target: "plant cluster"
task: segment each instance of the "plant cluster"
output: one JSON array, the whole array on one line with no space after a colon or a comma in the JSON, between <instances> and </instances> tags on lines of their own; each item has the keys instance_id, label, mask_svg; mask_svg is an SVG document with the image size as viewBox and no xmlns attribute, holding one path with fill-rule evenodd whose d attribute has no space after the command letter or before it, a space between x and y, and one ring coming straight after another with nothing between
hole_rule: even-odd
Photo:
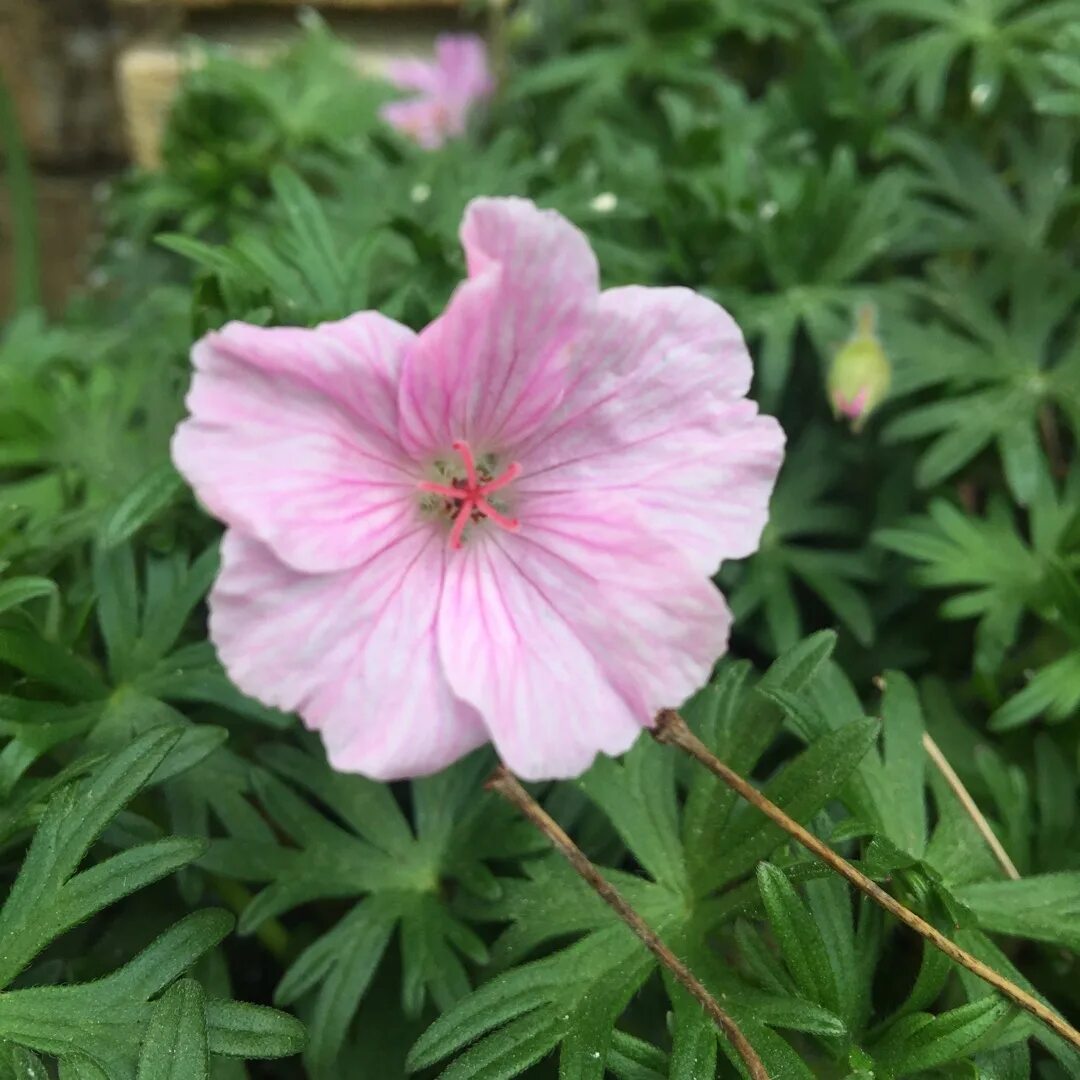
<instances>
[{"instance_id":1,"label":"plant cluster","mask_svg":"<svg viewBox=\"0 0 1080 1080\"><path fill-rule=\"evenodd\" d=\"M295 47L258 71L213 53L189 77L171 116L161 168L116 183L88 285L58 319L27 303L6 322L0 345L0 845L7 894L0 909L0 1080L238 1080L242 1077L693 1080L738 1075L742 1065L702 1011L530 826L482 786L495 761L486 749L430 779L389 785L335 772L296 721L247 699L229 683L206 637L205 596L216 571L218 532L170 465L169 438L182 413L192 340L227 321L306 326L371 307L419 328L441 310L463 267L455 230L472 196L520 193L559 210L590 234L607 284L685 284L723 303L744 327L756 362L755 397L788 431L788 452L760 552L719 572L737 618L730 655L683 713L709 748L957 943L1073 1020L1080 1020L1080 465L1080 308L1078 138L1077 0L531 0L493 9L492 44L503 86L467 136L425 151L378 120L389 88L357 76L345 46L311 22ZM1080 1053L886 917L690 761L644 736L621 761L602 759L579 780L537 786L534 793L737 1020L774 1077L1053 1079L1080 1076ZM833 415L825 380L866 304L891 373L889 394L855 430ZM923 748L927 732L951 762L1022 875L1007 876Z\"/></svg>"}]
</instances>

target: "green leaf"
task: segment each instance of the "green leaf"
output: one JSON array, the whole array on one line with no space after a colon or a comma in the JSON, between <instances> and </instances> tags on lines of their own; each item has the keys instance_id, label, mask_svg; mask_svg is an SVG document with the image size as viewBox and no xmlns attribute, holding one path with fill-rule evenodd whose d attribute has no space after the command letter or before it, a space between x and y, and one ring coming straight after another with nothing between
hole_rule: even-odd
<instances>
[{"instance_id":1,"label":"green leaf","mask_svg":"<svg viewBox=\"0 0 1080 1080\"><path fill-rule=\"evenodd\" d=\"M899 1075L906 1075L932 1069L970 1056L980 1047L986 1045L992 1033L1015 1015L1015 1005L991 995L972 1003L936 1016L920 1013L903 1017L890 1026L881 1039L873 1048L874 1057L881 1065Z\"/></svg>"},{"instance_id":2,"label":"green leaf","mask_svg":"<svg viewBox=\"0 0 1080 1080\"><path fill-rule=\"evenodd\" d=\"M654 968L653 958L621 922L596 932L553 955L501 975L469 995L434 1023L409 1053L408 1067L413 1072L473 1043L442 1075L455 1077L478 1075L499 1078L513 1076L563 1043L560 1069L566 1076L601 1077L611 1032L626 1004Z\"/></svg>"},{"instance_id":3,"label":"green leaf","mask_svg":"<svg viewBox=\"0 0 1080 1080\"><path fill-rule=\"evenodd\" d=\"M47 598L50 602L50 609L53 613L48 622L55 623L59 593L56 584L48 578L32 576L21 576L0 581L0 613L20 606L34 599Z\"/></svg>"},{"instance_id":4,"label":"green leaf","mask_svg":"<svg viewBox=\"0 0 1080 1080\"><path fill-rule=\"evenodd\" d=\"M409 1053L407 1065L410 1072L415 1072L445 1058L476 1040L494 1027L511 1021L542 1006L557 988L561 977L560 965L539 961L498 976L435 1021L418 1040Z\"/></svg>"},{"instance_id":5,"label":"green leaf","mask_svg":"<svg viewBox=\"0 0 1080 1080\"><path fill-rule=\"evenodd\" d=\"M40 931L51 938L78 924L125 896L156 881L198 858L205 849L205 841L174 837L135 847L114 856L70 878L57 896L48 921Z\"/></svg>"},{"instance_id":6,"label":"green leaf","mask_svg":"<svg viewBox=\"0 0 1080 1080\"><path fill-rule=\"evenodd\" d=\"M142 1044L136 1080L206 1080L209 1076L209 1054L203 988L192 979L180 979L154 1005Z\"/></svg>"},{"instance_id":7,"label":"green leaf","mask_svg":"<svg viewBox=\"0 0 1080 1080\"><path fill-rule=\"evenodd\" d=\"M171 463L166 462L144 475L134 487L104 520L99 533L99 542L103 549L113 548L128 541L140 530L152 521L167 508L184 488L184 482Z\"/></svg>"},{"instance_id":8,"label":"green leaf","mask_svg":"<svg viewBox=\"0 0 1080 1080\"><path fill-rule=\"evenodd\" d=\"M984 881L959 886L954 889L957 899L971 910L980 926L986 930L1058 944L1073 950L1080 950L1080 871L1075 872L1035 875L1016 881Z\"/></svg>"},{"instance_id":9,"label":"green leaf","mask_svg":"<svg viewBox=\"0 0 1080 1080\"><path fill-rule=\"evenodd\" d=\"M547 1010L537 1010L513 1021L467 1051L440 1074L442 1080L508 1080L519 1075L529 1067L548 1055L558 1044L563 1036L565 1021Z\"/></svg>"},{"instance_id":10,"label":"green leaf","mask_svg":"<svg viewBox=\"0 0 1080 1080\"><path fill-rule=\"evenodd\" d=\"M922 743L924 727L921 708L915 687L903 674L888 671L884 676L885 688L882 704L884 751L884 766L879 779L880 820L889 839L900 849L915 856L920 856L926 847L927 819L925 788L926 756Z\"/></svg>"},{"instance_id":11,"label":"green leaf","mask_svg":"<svg viewBox=\"0 0 1080 1080\"><path fill-rule=\"evenodd\" d=\"M7 985L53 936L91 912L125 894L130 879L132 888L140 887L197 854L198 845L174 839L117 856L130 878L122 874L114 879L95 868L72 877L91 846L110 821L151 776L177 739L175 731L158 729L147 733L99 767L92 775L57 793L48 804L23 865L0 913L0 979L0 985Z\"/></svg>"},{"instance_id":12,"label":"green leaf","mask_svg":"<svg viewBox=\"0 0 1080 1080\"><path fill-rule=\"evenodd\" d=\"M670 1065L669 1080L694 1080L715 1075L718 1052L716 1027L712 1019L689 993L666 977L665 982L674 1012L673 1042Z\"/></svg>"},{"instance_id":13,"label":"green leaf","mask_svg":"<svg viewBox=\"0 0 1080 1080\"><path fill-rule=\"evenodd\" d=\"M375 896L357 905L329 931L304 950L285 974L275 993L275 1002L286 1005L292 1003L314 986L320 987L310 1022L310 1042L308 1054L313 1072L318 1076L331 1070L344 1042L348 1028L384 954L398 920L398 912L392 896Z\"/></svg>"},{"instance_id":14,"label":"green leaf","mask_svg":"<svg viewBox=\"0 0 1080 1080\"><path fill-rule=\"evenodd\" d=\"M655 880L679 887L686 877L680 841L674 777L676 756L657 745L646 736L642 736L625 756L622 765L602 756L578 782L583 790L605 812L627 847Z\"/></svg>"},{"instance_id":15,"label":"green leaf","mask_svg":"<svg viewBox=\"0 0 1080 1080\"><path fill-rule=\"evenodd\" d=\"M49 642L30 632L0 627L0 664L7 664L31 678L53 687L74 701L95 700L105 697L108 689L89 667L62 646Z\"/></svg>"},{"instance_id":16,"label":"green leaf","mask_svg":"<svg viewBox=\"0 0 1080 1080\"><path fill-rule=\"evenodd\" d=\"M10 1044L3 1049L10 1051L10 1064L12 1080L49 1080L48 1071L41 1059L35 1054L23 1047Z\"/></svg>"},{"instance_id":17,"label":"green leaf","mask_svg":"<svg viewBox=\"0 0 1080 1080\"><path fill-rule=\"evenodd\" d=\"M824 940L812 915L802 902L784 874L770 863L762 863L757 870L758 884L771 927L787 964L803 997L835 1012L840 1010L839 991Z\"/></svg>"},{"instance_id":18,"label":"green leaf","mask_svg":"<svg viewBox=\"0 0 1080 1080\"><path fill-rule=\"evenodd\" d=\"M785 712L768 696L770 691L781 690L795 693L814 681L836 645L836 635L828 630L811 636L776 660L764 675L753 694L746 694L747 667L729 666L722 673L717 683L695 696L687 710L689 721L701 725L702 736L711 750L735 770L744 774L751 770L780 729ZM699 895L709 891L718 882L714 852L725 850L729 844L728 821L736 804L736 795L702 768L694 772L684 814L682 836L692 882ZM699 709L703 716L699 721L695 715Z\"/></svg>"},{"instance_id":19,"label":"green leaf","mask_svg":"<svg viewBox=\"0 0 1080 1080\"><path fill-rule=\"evenodd\" d=\"M819 739L784 768L782 772L765 786L764 793L796 821L805 823L832 798L836 796L858 764L875 743L880 725L875 720L867 718L849 723ZM727 829L722 853L714 858L710 878L716 886L739 877L783 843L786 835L780 828L758 814L747 811Z\"/></svg>"},{"instance_id":20,"label":"green leaf","mask_svg":"<svg viewBox=\"0 0 1080 1080\"><path fill-rule=\"evenodd\" d=\"M211 1053L230 1057L270 1059L295 1055L303 1049L305 1041L305 1030L300 1021L275 1009L242 1002L207 999L205 1013L208 1044Z\"/></svg>"},{"instance_id":21,"label":"green leaf","mask_svg":"<svg viewBox=\"0 0 1080 1080\"><path fill-rule=\"evenodd\" d=\"M1073 651L1035 673L1028 684L993 714L989 725L992 731L1008 731L1031 721L1044 713L1050 721L1060 721L1075 715L1080 708L1080 652Z\"/></svg>"},{"instance_id":22,"label":"green leaf","mask_svg":"<svg viewBox=\"0 0 1080 1080\"><path fill-rule=\"evenodd\" d=\"M668 1076L668 1065L667 1056L656 1047L624 1032L614 1030L611 1049L608 1055L607 1068L619 1080L665 1080Z\"/></svg>"}]
</instances>

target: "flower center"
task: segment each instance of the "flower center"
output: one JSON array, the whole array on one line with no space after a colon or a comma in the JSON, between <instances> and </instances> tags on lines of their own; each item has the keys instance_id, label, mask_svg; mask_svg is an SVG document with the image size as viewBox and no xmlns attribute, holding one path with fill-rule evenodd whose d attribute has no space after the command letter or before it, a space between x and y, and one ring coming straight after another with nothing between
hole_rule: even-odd
<instances>
[{"instance_id":1,"label":"flower center","mask_svg":"<svg viewBox=\"0 0 1080 1080\"><path fill-rule=\"evenodd\" d=\"M457 440L451 446L461 456L466 476L452 480L449 484L422 481L417 485L421 491L441 496L446 500L447 511L453 516L454 521L450 536L450 546L455 549L461 549L464 530L467 524L488 518L497 525L509 531L518 531L519 521L504 515L490 503L489 496L509 485L522 471L518 462L510 463L501 474L491 477L486 470L479 471L471 449L465 440Z\"/></svg>"}]
</instances>

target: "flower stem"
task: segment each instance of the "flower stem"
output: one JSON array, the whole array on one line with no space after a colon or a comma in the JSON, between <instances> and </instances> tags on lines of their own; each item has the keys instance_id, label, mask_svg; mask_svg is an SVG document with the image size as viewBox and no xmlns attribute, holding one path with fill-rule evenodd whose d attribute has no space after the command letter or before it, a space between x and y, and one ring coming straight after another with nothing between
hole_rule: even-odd
<instances>
[{"instance_id":1,"label":"flower stem","mask_svg":"<svg viewBox=\"0 0 1080 1080\"><path fill-rule=\"evenodd\" d=\"M288 932L279 920L271 918L264 921L255 932L255 936L275 959L283 963L287 961L289 954L289 939ZM252 894L245 886L231 879L213 875L212 880L215 888L222 900L239 916L251 902Z\"/></svg>"},{"instance_id":2,"label":"flower stem","mask_svg":"<svg viewBox=\"0 0 1080 1080\"><path fill-rule=\"evenodd\" d=\"M662 710L652 734L659 742L677 747L692 756L729 787L860 891L936 947L952 960L988 983L1019 1007L1037 1018L1075 1047L1080 1048L1080 1033L1056 1013L1034 997L959 946L919 916L904 906L788 815L712 753L691 731L679 714L671 710Z\"/></svg>"},{"instance_id":3,"label":"flower stem","mask_svg":"<svg viewBox=\"0 0 1080 1080\"><path fill-rule=\"evenodd\" d=\"M703 1007L729 1041L743 1062L752 1080L769 1080L768 1074L756 1052L730 1015L726 1013L684 963L664 944L656 933L630 905L611 883L606 880L566 833L525 790L509 770L500 764L485 786L503 797L545 835L579 875L637 936L654 955Z\"/></svg>"},{"instance_id":4,"label":"flower stem","mask_svg":"<svg viewBox=\"0 0 1080 1080\"><path fill-rule=\"evenodd\" d=\"M1010 879L1019 880L1021 876L1016 867L969 792L937 744L928 733L923 733L922 742L928 756L982 836L999 864Z\"/></svg>"}]
</instances>

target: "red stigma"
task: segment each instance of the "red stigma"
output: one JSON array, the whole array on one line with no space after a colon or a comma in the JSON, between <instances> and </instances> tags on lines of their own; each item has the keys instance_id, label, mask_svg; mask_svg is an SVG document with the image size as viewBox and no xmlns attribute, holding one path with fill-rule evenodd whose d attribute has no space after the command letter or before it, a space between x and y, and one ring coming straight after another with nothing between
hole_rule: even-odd
<instances>
[{"instance_id":1,"label":"red stigma","mask_svg":"<svg viewBox=\"0 0 1080 1080\"><path fill-rule=\"evenodd\" d=\"M450 546L455 549L461 549L464 529L469 522L487 518L497 525L509 531L518 531L520 521L505 516L489 503L487 496L509 485L521 472L521 465L516 462L510 463L502 473L492 479L480 480L472 450L465 440L457 440L452 444L453 448L462 458L466 475L464 480L455 480L452 485L423 481L418 484L419 490L443 496L450 502L455 516L450 536Z\"/></svg>"}]
</instances>

